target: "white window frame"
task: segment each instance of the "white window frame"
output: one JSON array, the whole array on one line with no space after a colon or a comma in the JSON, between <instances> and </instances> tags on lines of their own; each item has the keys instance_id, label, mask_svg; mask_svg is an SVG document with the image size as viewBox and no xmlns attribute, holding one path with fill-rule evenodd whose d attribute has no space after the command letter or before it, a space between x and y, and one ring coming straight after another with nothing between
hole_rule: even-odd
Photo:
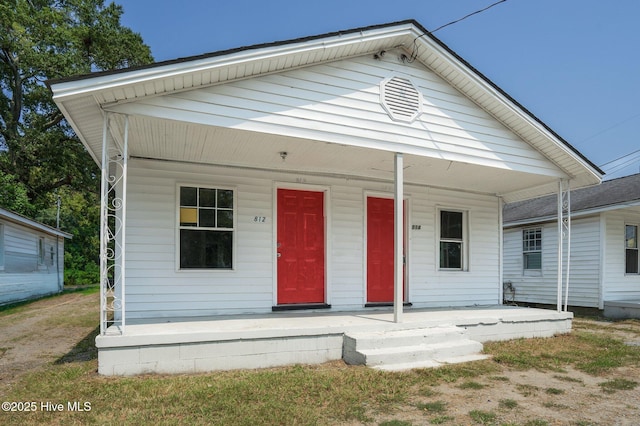
<instances>
[{"instance_id":1,"label":"white window frame","mask_svg":"<svg viewBox=\"0 0 640 426\"><path fill-rule=\"evenodd\" d=\"M633 223L625 223L624 232L624 255L625 275L631 275L636 276L640 274L640 245L638 241L640 229L640 225ZM627 250L635 250L637 254L638 262L636 266L636 272L627 272L628 268L627 261ZM628 247L627 236L626 231L628 227L635 227L635 247Z\"/></svg>"},{"instance_id":2,"label":"white window frame","mask_svg":"<svg viewBox=\"0 0 640 426\"><path fill-rule=\"evenodd\" d=\"M237 188L232 186L185 182L176 184L176 215L175 222L176 226L175 241L176 250L175 257L175 268L177 272L193 272L222 273L232 271L236 268L237 238ZM228 190L233 192L232 217L233 223L233 227L229 228L225 228L190 226L180 226L181 202L180 204L181 190L183 187L192 187L198 189L205 189ZM232 232L231 261L231 268L182 268L180 263L181 251L181 229L196 230L205 230L227 232Z\"/></svg>"},{"instance_id":3,"label":"white window frame","mask_svg":"<svg viewBox=\"0 0 640 426\"><path fill-rule=\"evenodd\" d=\"M443 207L438 207L436 221L436 230L437 234L436 243L436 267L438 271L449 272L449 271L458 272L469 272L469 211L464 209ZM462 213L462 240L447 238L442 238L441 231L442 212L449 212ZM441 268L440 249L442 242L450 242L461 243L461 253L462 259L460 268Z\"/></svg>"},{"instance_id":4,"label":"white window frame","mask_svg":"<svg viewBox=\"0 0 640 426\"><path fill-rule=\"evenodd\" d=\"M542 275L542 255L543 233L543 227L530 227L522 230L522 267L524 275L534 276L538 276ZM540 249L526 249L525 246L527 241L535 241L537 238L531 239L525 239L525 233L532 232L536 233L539 232L540 238ZM538 252L540 256L540 268L526 268L526 259L528 254L533 254Z\"/></svg>"}]
</instances>

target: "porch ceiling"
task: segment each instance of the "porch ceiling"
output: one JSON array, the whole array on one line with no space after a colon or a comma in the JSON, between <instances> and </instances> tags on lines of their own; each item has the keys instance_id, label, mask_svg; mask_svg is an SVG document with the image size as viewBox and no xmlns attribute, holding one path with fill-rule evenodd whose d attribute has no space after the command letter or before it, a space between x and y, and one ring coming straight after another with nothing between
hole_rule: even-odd
<instances>
[{"instance_id":1,"label":"porch ceiling","mask_svg":"<svg viewBox=\"0 0 640 426\"><path fill-rule=\"evenodd\" d=\"M284 136L135 116L131 116L129 124L129 156L134 157L183 162L280 171L305 175L323 175L393 182L394 174L394 152ZM429 157L404 154L404 184L422 185L495 195L508 195L532 186L557 185L557 178ZM116 139L122 147L125 124L120 116L114 124ZM287 155L282 158L283 151Z\"/></svg>"}]
</instances>

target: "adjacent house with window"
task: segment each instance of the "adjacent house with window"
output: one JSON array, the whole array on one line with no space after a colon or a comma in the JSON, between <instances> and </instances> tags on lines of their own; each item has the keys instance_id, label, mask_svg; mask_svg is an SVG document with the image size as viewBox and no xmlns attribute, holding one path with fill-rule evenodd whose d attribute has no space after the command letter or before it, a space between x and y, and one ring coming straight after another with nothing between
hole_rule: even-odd
<instances>
[{"instance_id":1,"label":"adjacent house with window","mask_svg":"<svg viewBox=\"0 0 640 426\"><path fill-rule=\"evenodd\" d=\"M401 324L404 310L500 304L502 297L502 204L556 192L562 180L578 187L600 183L601 171L552 130L413 20L217 52L139 67L49 82L55 101L102 171L102 329L97 341L101 374L127 374L145 371L185 371L300 362L314 362L341 357L344 329L320 327L339 313L359 312L344 324L370 320L369 316L393 307L394 323ZM571 317L559 312L552 320L569 321ZM264 328L278 321L289 321L285 327ZM386 321L371 321L370 327L385 328ZM249 327L236 324L259 317ZM517 331L501 337L527 335ZM224 356L228 365L212 360Z\"/></svg>"},{"instance_id":2,"label":"adjacent house with window","mask_svg":"<svg viewBox=\"0 0 640 426\"><path fill-rule=\"evenodd\" d=\"M638 254L638 233L640 225L640 173L606 181L600 185L571 191L570 202L571 213L568 305L605 309L605 314L618 316L623 314L617 308L640 303L640 262ZM505 299L510 301L549 304L556 304L558 258L556 196L548 196L530 200L507 204L504 209L504 263ZM565 244L563 256L568 256Z\"/></svg>"},{"instance_id":3,"label":"adjacent house with window","mask_svg":"<svg viewBox=\"0 0 640 426\"><path fill-rule=\"evenodd\" d=\"M11 211L0 208L0 305L18 302L60 292L63 288L64 270L64 238L72 238L69 234L27 218Z\"/></svg>"}]
</instances>

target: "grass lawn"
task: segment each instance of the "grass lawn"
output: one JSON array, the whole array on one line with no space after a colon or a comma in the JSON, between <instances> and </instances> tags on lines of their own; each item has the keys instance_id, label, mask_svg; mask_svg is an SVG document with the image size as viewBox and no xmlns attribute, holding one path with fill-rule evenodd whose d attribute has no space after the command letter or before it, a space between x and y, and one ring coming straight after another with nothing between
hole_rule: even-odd
<instances>
[{"instance_id":1,"label":"grass lawn","mask_svg":"<svg viewBox=\"0 0 640 426\"><path fill-rule=\"evenodd\" d=\"M451 424L539 425L562 424L583 425L607 423L590 423L587 417L568 423L556 423L544 417L545 410L576 410L572 402L556 398L576 398L563 389L585 387L585 377L594 379L594 392L598 398L614 398L624 392L637 392L637 382L632 377L622 378L615 375L622 369L640 366L640 347L629 345L587 322L582 327L577 320L573 334L546 339L527 339L485 344L485 351L493 357L484 361L398 373L386 372L334 362L318 366L295 366L258 370L241 370L194 375L149 375L124 378L97 376L96 352L92 345L93 334L77 345L72 354L22 377L4 399L16 402L36 402L35 412L0 412L0 424L170 424L273 425L374 424L386 425ZM514 394L494 398L493 404L459 409L461 398L485 398L490 390L510 386ZM515 383L514 378L526 370L546 374L555 384L546 386ZM531 411L538 403L540 415L533 411L521 421L514 421L526 406ZM640 321L627 321L622 327L640 330Z\"/></svg>"}]
</instances>

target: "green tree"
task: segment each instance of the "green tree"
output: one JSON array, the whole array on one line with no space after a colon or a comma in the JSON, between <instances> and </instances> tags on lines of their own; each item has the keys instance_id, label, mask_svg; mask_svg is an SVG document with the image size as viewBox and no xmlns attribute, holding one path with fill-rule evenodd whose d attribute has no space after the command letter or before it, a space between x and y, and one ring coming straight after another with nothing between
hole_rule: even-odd
<instances>
[{"instance_id":1,"label":"green tree","mask_svg":"<svg viewBox=\"0 0 640 426\"><path fill-rule=\"evenodd\" d=\"M93 72L147 64L153 61L149 48L144 44L140 35L121 25L122 7L113 3L105 5L103 0L0 0L0 205L31 217L44 217L46 223L52 225L50 209L54 207L57 196L69 198L62 200L63 205L78 203L78 195L86 204L95 203L99 187L99 171L53 101L45 82L49 80ZM76 236L67 246L73 258L94 262L96 253L84 239ZM73 234L95 228L97 237L97 222L93 228L82 226L74 229L73 220L66 220L64 229ZM79 206L75 206L75 213L82 211Z\"/></svg>"}]
</instances>

